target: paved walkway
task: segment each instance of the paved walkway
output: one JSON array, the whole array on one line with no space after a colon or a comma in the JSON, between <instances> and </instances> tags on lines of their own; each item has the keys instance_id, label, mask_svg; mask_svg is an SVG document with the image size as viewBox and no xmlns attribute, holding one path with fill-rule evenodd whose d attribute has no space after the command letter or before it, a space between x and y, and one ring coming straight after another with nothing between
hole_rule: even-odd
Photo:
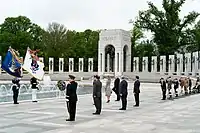
<instances>
[{"instance_id":1,"label":"paved walkway","mask_svg":"<svg viewBox=\"0 0 200 133\"><path fill-rule=\"evenodd\" d=\"M66 107L64 99L55 99L39 101L39 103L24 102L18 105L8 104L0 104L0 133L200 133L200 106L199 104L200 100L199 95L187 96L189 97L173 100L161 101L160 88L159 84L151 84L143 83L141 89L142 87L141 100L141 106L138 108L134 108L133 105L134 104L133 99L132 90L130 90L128 100L128 111L123 111L117 110L121 107L121 102L115 102L115 97L113 94L112 98L111 103L107 104L105 98L104 98L102 114L99 116L93 116L92 114L95 110L92 101L91 95L85 95L79 96L79 100L77 108L77 116L75 122L66 122L67 115Z\"/></svg>"}]
</instances>

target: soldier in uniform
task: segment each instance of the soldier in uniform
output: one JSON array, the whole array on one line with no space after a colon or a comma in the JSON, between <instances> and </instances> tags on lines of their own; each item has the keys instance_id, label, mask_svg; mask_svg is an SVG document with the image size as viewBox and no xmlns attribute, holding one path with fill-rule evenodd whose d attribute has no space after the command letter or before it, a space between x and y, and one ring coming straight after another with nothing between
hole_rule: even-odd
<instances>
[{"instance_id":1,"label":"soldier in uniform","mask_svg":"<svg viewBox=\"0 0 200 133\"><path fill-rule=\"evenodd\" d=\"M173 83L171 76L170 76L166 79L167 87L170 100L172 97L171 88L172 90L172 81Z\"/></svg>"},{"instance_id":2,"label":"soldier in uniform","mask_svg":"<svg viewBox=\"0 0 200 133\"><path fill-rule=\"evenodd\" d=\"M100 80L100 77L97 75L94 76L93 89L93 96L94 104L96 108L96 112L92 114L95 115L100 115L102 106L102 84Z\"/></svg>"},{"instance_id":3,"label":"soldier in uniform","mask_svg":"<svg viewBox=\"0 0 200 133\"><path fill-rule=\"evenodd\" d=\"M78 100L76 90L77 92L77 86L78 86L77 82L73 81L75 80L75 77L73 75L69 75L69 83L67 84L66 97L67 108L69 113L69 117L70 115L69 119L66 119L66 121L75 121L76 109L76 105Z\"/></svg>"},{"instance_id":4,"label":"soldier in uniform","mask_svg":"<svg viewBox=\"0 0 200 133\"><path fill-rule=\"evenodd\" d=\"M139 105L139 97L140 89L140 85L139 76L136 76L136 81L134 83L134 90L133 91L135 99L136 104L133 106L138 107Z\"/></svg>"},{"instance_id":5,"label":"soldier in uniform","mask_svg":"<svg viewBox=\"0 0 200 133\"><path fill-rule=\"evenodd\" d=\"M175 96L178 97L178 94L179 82L177 78L175 78L173 82L174 84L174 88Z\"/></svg>"},{"instance_id":6,"label":"soldier in uniform","mask_svg":"<svg viewBox=\"0 0 200 133\"><path fill-rule=\"evenodd\" d=\"M13 86L12 84L13 98L14 104L19 104L18 101L18 97L20 85L19 82L21 81L17 78L15 78L12 80Z\"/></svg>"},{"instance_id":7,"label":"soldier in uniform","mask_svg":"<svg viewBox=\"0 0 200 133\"><path fill-rule=\"evenodd\" d=\"M114 91L117 96L117 99L114 101L120 101L119 89L120 79L117 77L114 82L114 86L112 90Z\"/></svg>"},{"instance_id":8,"label":"soldier in uniform","mask_svg":"<svg viewBox=\"0 0 200 133\"><path fill-rule=\"evenodd\" d=\"M122 104L122 108L118 109L121 110L126 110L127 104L127 99L128 91L127 90L128 84L124 77L122 77L122 81L120 82L119 89L119 93L121 98Z\"/></svg>"},{"instance_id":9,"label":"soldier in uniform","mask_svg":"<svg viewBox=\"0 0 200 133\"><path fill-rule=\"evenodd\" d=\"M162 97L163 96L161 100L166 100L166 83L163 77L162 79L161 77L160 81L162 93Z\"/></svg>"},{"instance_id":10,"label":"soldier in uniform","mask_svg":"<svg viewBox=\"0 0 200 133\"><path fill-rule=\"evenodd\" d=\"M37 102L37 92L38 88L37 85L38 83L36 78L34 77L33 76L30 80L32 91L32 102Z\"/></svg>"}]
</instances>

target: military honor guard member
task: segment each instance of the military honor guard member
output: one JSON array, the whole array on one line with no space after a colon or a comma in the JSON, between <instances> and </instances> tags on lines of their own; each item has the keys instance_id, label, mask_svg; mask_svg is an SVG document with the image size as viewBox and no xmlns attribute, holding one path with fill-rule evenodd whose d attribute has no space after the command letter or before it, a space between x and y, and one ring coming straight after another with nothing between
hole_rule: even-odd
<instances>
[{"instance_id":1,"label":"military honor guard member","mask_svg":"<svg viewBox=\"0 0 200 133\"><path fill-rule=\"evenodd\" d=\"M167 89L165 80L163 79L165 78L161 78L160 81L162 93L162 99L160 100L166 100L166 89Z\"/></svg>"},{"instance_id":2,"label":"military honor guard member","mask_svg":"<svg viewBox=\"0 0 200 133\"><path fill-rule=\"evenodd\" d=\"M102 82L100 81L100 77L97 75L94 76L93 87L93 97L94 103L96 110L95 114L94 112L93 115L100 115L102 107Z\"/></svg>"},{"instance_id":3,"label":"military honor guard member","mask_svg":"<svg viewBox=\"0 0 200 133\"><path fill-rule=\"evenodd\" d=\"M37 85L38 85L37 79L34 77L33 76L30 80L32 91L32 102L37 102L37 90L39 89Z\"/></svg>"},{"instance_id":4,"label":"military honor guard member","mask_svg":"<svg viewBox=\"0 0 200 133\"><path fill-rule=\"evenodd\" d=\"M138 107L139 105L139 99L140 89L140 85L139 76L136 76L136 81L134 83L134 90L133 91L135 99L136 104L134 106Z\"/></svg>"},{"instance_id":5,"label":"military honor guard member","mask_svg":"<svg viewBox=\"0 0 200 133\"><path fill-rule=\"evenodd\" d=\"M15 77L17 78L15 78L12 80L13 86L12 84L13 98L14 104L19 104L18 101L18 97L20 85L19 82L20 82L19 78Z\"/></svg>"},{"instance_id":6,"label":"military honor guard member","mask_svg":"<svg viewBox=\"0 0 200 133\"><path fill-rule=\"evenodd\" d=\"M75 82L75 76L71 75L69 75L69 83L67 84L66 91L66 98L67 108L69 115L69 119L66 119L66 121L75 121L76 109L76 105L78 100L77 95L77 88L78 84L79 83Z\"/></svg>"},{"instance_id":7,"label":"military honor guard member","mask_svg":"<svg viewBox=\"0 0 200 133\"><path fill-rule=\"evenodd\" d=\"M122 108L118 109L121 110L126 110L127 104L127 99L128 91L127 90L128 84L124 77L122 77L122 81L120 82L119 89L119 93L121 98L122 104Z\"/></svg>"}]
</instances>

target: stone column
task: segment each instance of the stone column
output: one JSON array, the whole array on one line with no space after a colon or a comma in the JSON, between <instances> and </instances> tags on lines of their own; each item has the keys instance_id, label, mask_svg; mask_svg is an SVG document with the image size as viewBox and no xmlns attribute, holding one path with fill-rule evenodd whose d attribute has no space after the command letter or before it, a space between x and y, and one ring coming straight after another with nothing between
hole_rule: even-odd
<instances>
[{"instance_id":1,"label":"stone column","mask_svg":"<svg viewBox=\"0 0 200 133\"><path fill-rule=\"evenodd\" d=\"M49 74L53 74L54 70L54 58L49 58Z\"/></svg>"},{"instance_id":2,"label":"stone column","mask_svg":"<svg viewBox=\"0 0 200 133\"><path fill-rule=\"evenodd\" d=\"M160 56L160 73L163 74L166 72L166 56Z\"/></svg>"},{"instance_id":3,"label":"stone column","mask_svg":"<svg viewBox=\"0 0 200 133\"><path fill-rule=\"evenodd\" d=\"M148 72L148 57L143 57L142 62L142 72Z\"/></svg>"},{"instance_id":4,"label":"stone column","mask_svg":"<svg viewBox=\"0 0 200 133\"><path fill-rule=\"evenodd\" d=\"M59 58L59 73L63 73L64 71L64 58Z\"/></svg>"},{"instance_id":5,"label":"stone column","mask_svg":"<svg viewBox=\"0 0 200 133\"><path fill-rule=\"evenodd\" d=\"M175 71L175 63L174 59L175 61L175 56L173 55L169 55L168 66L168 75L173 75L173 74Z\"/></svg>"},{"instance_id":6,"label":"stone column","mask_svg":"<svg viewBox=\"0 0 200 133\"><path fill-rule=\"evenodd\" d=\"M177 75L181 75L181 74L183 71L183 55L181 54L177 54Z\"/></svg>"},{"instance_id":7,"label":"stone column","mask_svg":"<svg viewBox=\"0 0 200 133\"><path fill-rule=\"evenodd\" d=\"M191 73L191 53L185 53L185 64L184 62L185 70L185 75L187 75L188 77L189 73L190 71Z\"/></svg>"},{"instance_id":8,"label":"stone column","mask_svg":"<svg viewBox=\"0 0 200 133\"><path fill-rule=\"evenodd\" d=\"M151 72L157 72L157 56L152 56L151 63Z\"/></svg>"},{"instance_id":9,"label":"stone column","mask_svg":"<svg viewBox=\"0 0 200 133\"><path fill-rule=\"evenodd\" d=\"M89 58L88 63L88 72L93 72L93 58Z\"/></svg>"},{"instance_id":10,"label":"stone column","mask_svg":"<svg viewBox=\"0 0 200 133\"><path fill-rule=\"evenodd\" d=\"M198 68L198 52L194 52L192 55L192 76L196 76L196 75Z\"/></svg>"},{"instance_id":11,"label":"stone column","mask_svg":"<svg viewBox=\"0 0 200 133\"><path fill-rule=\"evenodd\" d=\"M2 56L0 56L0 75L1 73L2 68L1 70L2 61Z\"/></svg>"},{"instance_id":12,"label":"stone column","mask_svg":"<svg viewBox=\"0 0 200 133\"><path fill-rule=\"evenodd\" d=\"M74 72L74 58L69 58L69 72L71 72L69 73Z\"/></svg>"},{"instance_id":13,"label":"stone column","mask_svg":"<svg viewBox=\"0 0 200 133\"><path fill-rule=\"evenodd\" d=\"M43 63L44 63L44 58L43 57L39 57L39 61Z\"/></svg>"},{"instance_id":14,"label":"stone column","mask_svg":"<svg viewBox=\"0 0 200 133\"><path fill-rule=\"evenodd\" d=\"M83 72L84 68L84 59L83 58L79 58L79 72Z\"/></svg>"},{"instance_id":15,"label":"stone column","mask_svg":"<svg viewBox=\"0 0 200 133\"><path fill-rule=\"evenodd\" d=\"M133 60L133 71L135 72L139 72L139 57L134 57Z\"/></svg>"}]
</instances>

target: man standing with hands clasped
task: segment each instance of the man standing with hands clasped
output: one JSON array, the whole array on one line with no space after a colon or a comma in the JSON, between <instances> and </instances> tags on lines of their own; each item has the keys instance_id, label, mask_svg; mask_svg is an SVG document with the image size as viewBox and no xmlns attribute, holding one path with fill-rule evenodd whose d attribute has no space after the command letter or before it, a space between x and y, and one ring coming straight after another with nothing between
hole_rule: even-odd
<instances>
[{"instance_id":1,"label":"man standing with hands clasped","mask_svg":"<svg viewBox=\"0 0 200 133\"><path fill-rule=\"evenodd\" d=\"M139 76L136 76L136 81L134 83L134 90L133 91L135 99L136 104L133 106L138 107L139 107L139 97L140 89L140 85Z\"/></svg>"},{"instance_id":2,"label":"man standing with hands clasped","mask_svg":"<svg viewBox=\"0 0 200 133\"><path fill-rule=\"evenodd\" d=\"M70 118L65 120L68 121L75 121L76 108L77 100L78 100L76 92L77 90L77 84L78 86L77 82L74 81L75 77L73 75L69 75L69 83L67 84L66 97L67 107L69 114Z\"/></svg>"},{"instance_id":3,"label":"man standing with hands clasped","mask_svg":"<svg viewBox=\"0 0 200 133\"><path fill-rule=\"evenodd\" d=\"M120 82L119 89L119 93L121 98L122 104L122 108L118 109L121 110L126 110L127 104L127 97L128 93L127 89L128 85L127 80L126 82L125 77L122 76L122 81Z\"/></svg>"},{"instance_id":4,"label":"man standing with hands clasped","mask_svg":"<svg viewBox=\"0 0 200 133\"><path fill-rule=\"evenodd\" d=\"M100 77L97 75L94 76L93 89L93 94L94 104L96 108L96 112L92 114L95 115L100 115L102 106L102 96L101 92L102 94L101 88L102 90L102 84L100 80Z\"/></svg>"}]
</instances>

